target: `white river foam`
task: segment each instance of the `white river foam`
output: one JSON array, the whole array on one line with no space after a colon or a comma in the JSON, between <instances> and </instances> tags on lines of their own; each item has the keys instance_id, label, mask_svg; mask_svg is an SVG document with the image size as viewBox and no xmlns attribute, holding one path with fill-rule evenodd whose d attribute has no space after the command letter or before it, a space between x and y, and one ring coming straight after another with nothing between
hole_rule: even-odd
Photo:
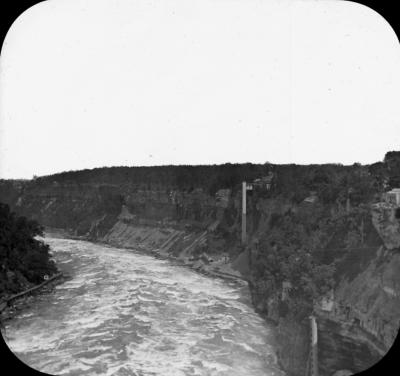
<instances>
[{"instance_id":1,"label":"white river foam","mask_svg":"<svg viewBox=\"0 0 400 376\"><path fill-rule=\"evenodd\" d=\"M283 375L276 365L274 352L271 345L272 337L271 330L246 302L247 289L233 283L200 275L189 269L130 250L109 247L82 241L46 238L59 267L72 275L72 279L56 287L51 293L42 295L33 300L30 306L9 322L3 335L10 349L24 362L33 368L54 375L84 375L145 376L150 375L181 376L266 376Z\"/></svg>"}]
</instances>

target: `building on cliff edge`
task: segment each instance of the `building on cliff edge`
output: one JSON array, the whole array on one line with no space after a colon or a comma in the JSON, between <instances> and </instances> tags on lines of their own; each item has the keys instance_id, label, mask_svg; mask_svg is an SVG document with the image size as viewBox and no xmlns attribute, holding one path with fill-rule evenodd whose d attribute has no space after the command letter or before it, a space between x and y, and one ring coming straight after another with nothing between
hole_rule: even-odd
<instances>
[{"instance_id":1,"label":"building on cliff edge","mask_svg":"<svg viewBox=\"0 0 400 376\"><path fill-rule=\"evenodd\" d=\"M400 206L400 188L395 188L390 191L386 192L384 195L384 200L388 203Z\"/></svg>"}]
</instances>

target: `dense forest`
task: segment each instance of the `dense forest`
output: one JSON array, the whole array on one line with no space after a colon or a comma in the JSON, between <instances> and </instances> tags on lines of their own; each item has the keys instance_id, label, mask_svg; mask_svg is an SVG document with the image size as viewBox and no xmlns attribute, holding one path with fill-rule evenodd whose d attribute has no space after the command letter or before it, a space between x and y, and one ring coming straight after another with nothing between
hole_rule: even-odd
<instances>
[{"instance_id":1,"label":"dense forest","mask_svg":"<svg viewBox=\"0 0 400 376\"><path fill-rule=\"evenodd\" d=\"M46 274L50 276L57 271L55 264L49 254L49 246L42 241L34 238L43 235L43 229L37 222L11 212L8 205L0 203L0 297L19 292L30 286L43 282L43 278Z\"/></svg>"},{"instance_id":2,"label":"dense forest","mask_svg":"<svg viewBox=\"0 0 400 376\"><path fill-rule=\"evenodd\" d=\"M349 193L347 189L352 188L351 193L355 200L364 201L371 194L384 188L400 186L400 151L387 152L383 161L368 165L355 164L347 166L339 164L309 165L298 165L294 164L278 165L269 163L261 164L241 164L203 165L194 166L188 165L172 166L174 165L145 167L106 167L65 172L39 177L24 183L38 187L54 182L61 184L69 183L126 186L136 189L150 189L165 188L189 191L199 188L212 195L220 188L238 188L242 181L252 181L271 172L275 175L274 192L289 195L295 200L303 200L310 190L316 190L325 202L329 202Z\"/></svg>"}]
</instances>

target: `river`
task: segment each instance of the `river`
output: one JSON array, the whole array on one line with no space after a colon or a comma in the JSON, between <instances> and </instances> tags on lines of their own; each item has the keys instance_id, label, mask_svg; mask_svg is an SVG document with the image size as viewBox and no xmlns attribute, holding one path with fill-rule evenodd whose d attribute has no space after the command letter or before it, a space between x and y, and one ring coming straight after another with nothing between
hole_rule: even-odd
<instances>
[{"instance_id":1,"label":"river","mask_svg":"<svg viewBox=\"0 0 400 376\"><path fill-rule=\"evenodd\" d=\"M56 286L52 292L39 295L24 309L11 320L7 322L3 336L10 349L25 363L34 369L54 375L189 376L284 376L277 366L272 343L273 331L251 307L247 286L201 275L188 268L138 252L75 240L46 238L48 244L60 270L71 275L71 279Z\"/></svg>"}]
</instances>

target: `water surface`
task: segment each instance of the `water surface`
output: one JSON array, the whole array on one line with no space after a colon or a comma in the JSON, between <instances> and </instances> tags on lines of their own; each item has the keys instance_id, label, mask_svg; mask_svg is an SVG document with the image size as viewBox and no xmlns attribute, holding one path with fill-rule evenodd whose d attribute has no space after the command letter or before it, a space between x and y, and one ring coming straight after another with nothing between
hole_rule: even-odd
<instances>
[{"instance_id":1,"label":"water surface","mask_svg":"<svg viewBox=\"0 0 400 376\"><path fill-rule=\"evenodd\" d=\"M145 376L149 375L184 376L198 375L205 376L283 376L276 364L272 342L272 331L249 304L247 287L230 282L201 275L189 269L130 250L109 247L76 240L46 238L60 269L71 275L72 279L59 285L50 293L39 296L25 309L7 324L3 336L11 350L25 363L40 371L56 375L128 375Z\"/></svg>"}]
</instances>

